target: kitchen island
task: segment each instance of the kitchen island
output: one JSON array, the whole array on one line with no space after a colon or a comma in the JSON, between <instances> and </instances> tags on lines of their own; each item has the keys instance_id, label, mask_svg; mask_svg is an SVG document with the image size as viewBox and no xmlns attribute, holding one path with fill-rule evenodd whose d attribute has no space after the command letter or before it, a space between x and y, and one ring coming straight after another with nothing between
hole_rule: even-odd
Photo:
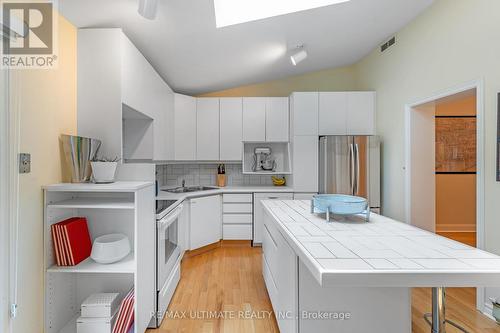
<instances>
[{"instance_id":1,"label":"kitchen island","mask_svg":"<svg viewBox=\"0 0 500 333\"><path fill-rule=\"evenodd\" d=\"M410 287L433 287L436 294L434 308L434 332L444 332L443 316L444 312L444 287L500 286L500 257L445 238L409 225L375 214L371 215L370 222L364 222L363 217L328 223L323 216L311 213L310 201L288 200L270 200L262 202L266 215L264 222L265 229L263 245L263 274L281 332L367 332L394 333L411 332L411 312Z\"/></svg>"}]
</instances>

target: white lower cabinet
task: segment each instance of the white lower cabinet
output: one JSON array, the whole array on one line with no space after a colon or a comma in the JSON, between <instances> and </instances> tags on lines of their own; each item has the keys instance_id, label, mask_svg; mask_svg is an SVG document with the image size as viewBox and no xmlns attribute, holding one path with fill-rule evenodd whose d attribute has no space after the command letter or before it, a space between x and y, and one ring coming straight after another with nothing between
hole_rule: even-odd
<instances>
[{"instance_id":1,"label":"white lower cabinet","mask_svg":"<svg viewBox=\"0 0 500 333\"><path fill-rule=\"evenodd\" d=\"M254 193L254 207L253 212L254 210L253 237L253 243L258 244L262 243L263 233L263 223L264 213L262 205L260 200L271 200L275 199L284 200L293 200L293 193Z\"/></svg>"},{"instance_id":2,"label":"white lower cabinet","mask_svg":"<svg viewBox=\"0 0 500 333\"><path fill-rule=\"evenodd\" d=\"M220 195L211 196L190 199L190 249L192 250L217 242L221 239L221 206Z\"/></svg>"},{"instance_id":3,"label":"white lower cabinet","mask_svg":"<svg viewBox=\"0 0 500 333\"><path fill-rule=\"evenodd\" d=\"M222 238L225 240L252 240L252 231L253 209L252 202L253 198L251 193L241 193L236 194L223 194L223 229Z\"/></svg>"},{"instance_id":4,"label":"white lower cabinet","mask_svg":"<svg viewBox=\"0 0 500 333\"><path fill-rule=\"evenodd\" d=\"M181 256L186 251L190 249L190 228L189 230L190 222L190 200L185 200L182 204L183 208L181 213L179 217L178 230L178 238L179 236L178 242L181 252Z\"/></svg>"},{"instance_id":5,"label":"white lower cabinet","mask_svg":"<svg viewBox=\"0 0 500 333\"><path fill-rule=\"evenodd\" d=\"M263 266L263 275L277 321L281 333L296 333L298 329L298 258L279 231L274 226L273 220L264 212L263 237L263 258L262 262Z\"/></svg>"}]
</instances>

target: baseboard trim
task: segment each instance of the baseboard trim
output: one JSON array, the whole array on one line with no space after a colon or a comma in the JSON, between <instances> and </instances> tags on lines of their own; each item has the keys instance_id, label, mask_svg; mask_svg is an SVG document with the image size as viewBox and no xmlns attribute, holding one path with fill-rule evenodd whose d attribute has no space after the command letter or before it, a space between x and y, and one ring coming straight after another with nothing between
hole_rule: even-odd
<instances>
[{"instance_id":1,"label":"baseboard trim","mask_svg":"<svg viewBox=\"0 0 500 333\"><path fill-rule=\"evenodd\" d=\"M188 251L185 252L185 257L187 258L195 256L200 255L213 250L220 247L221 245L221 241L219 241L202 247L200 248Z\"/></svg>"}]
</instances>

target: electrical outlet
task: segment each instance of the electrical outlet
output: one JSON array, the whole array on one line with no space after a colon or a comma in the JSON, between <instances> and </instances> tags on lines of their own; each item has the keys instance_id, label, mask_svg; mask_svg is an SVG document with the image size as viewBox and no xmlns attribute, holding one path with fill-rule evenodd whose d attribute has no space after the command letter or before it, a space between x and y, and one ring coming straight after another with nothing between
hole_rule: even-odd
<instances>
[{"instance_id":1,"label":"electrical outlet","mask_svg":"<svg viewBox=\"0 0 500 333\"><path fill-rule=\"evenodd\" d=\"M31 169L31 155L27 153L20 153L19 156L19 173L21 174L30 173Z\"/></svg>"}]
</instances>

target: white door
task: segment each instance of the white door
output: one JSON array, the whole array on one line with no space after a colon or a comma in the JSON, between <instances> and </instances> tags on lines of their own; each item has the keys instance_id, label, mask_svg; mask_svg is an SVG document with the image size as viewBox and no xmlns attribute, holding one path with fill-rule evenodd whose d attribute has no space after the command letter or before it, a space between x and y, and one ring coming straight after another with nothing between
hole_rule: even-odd
<instances>
[{"instance_id":1,"label":"white door","mask_svg":"<svg viewBox=\"0 0 500 333\"><path fill-rule=\"evenodd\" d=\"M197 98L197 145L196 160L213 161L219 160L219 98Z\"/></svg>"},{"instance_id":2,"label":"white door","mask_svg":"<svg viewBox=\"0 0 500 333\"><path fill-rule=\"evenodd\" d=\"M237 97L233 98L220 98L220 160L223 161L242 160L242 98Z\"/></svg>"},{"instance_id":3,"label":"white door","mask_svg":"<svg viewBox=\"0 0 500 333\"><path fill-rule=\"evenodd\" d=\"M311 136L295 136L292 144L293 150L293 188L298 192L313 192L318 191L318 157L319 141L318 136L313 135Z\"/></svg>"},{"instance_id":4,"label":"white door","mask_svg":"<svg viewBox=\"0 0 500 333\"><path fill-rule=\"evenodd\" d=\"M220 241L222 232L221 204L220 195L211 196L193 199L190 200L191 209L190 220L190 245L191 250L199 248Z\"/></svg>"},{"instance_id":5,"label":"white door","mask_svg":"<svg viewBox=\"0 0 500 333\"><path fill-rule=\"evenodd\" d=\"M289 142L289 99L286 97L271 97L266 99L266 141L271 142Z\"/></svg>"},{"instance_id":6,"label":"white door","mask_svg":"<svg viewBox=\"0 0 500 333\"><path fill-rule=\"evenodd\" d=\"M266 98L260 97L252 97L248 98L243 98L243 141L262 141L262 142L266 140L265 134L266 126Z\"/></svg>"},{"instance_id":7,"label":"white door","mask_svg":"<svg viewBox=\"0 0 500 333\"><path fill-rule=\"evenodd\" d=\"M348 92L348 102L347 123L348 135L375 135L375 92Z\"/></svg>"},{"instance_id":8,"label":"white door","mask_svg":"<svg viewBox=\"0 0 500 333\"><path fill-rule=\"evenodd\" d=\"M293 193L254 193L254 208L253 231L253 244L261 244L263 241L263 235L264 213L265 215L264 209L262 205L261 200L275 200L279 199L286 200L293 200Z\"/></svg>"},{"instance_id":9,"label":"white door","mask_svg":"<svg viewBox=\"0 0 500 333\"><path fill-rule=\"evenodd\" d=\"M175 94L174 104L175 108L175 160L195 160L196 158L196 99L189 96L179 94Z\"/></svg>"},{"instance_id":10,"label":"white door","mask_svg":"<svg viewBox=\"0 0 500 333\"><path fill-rule=\"evenodd\" d=\"M297 92L292 94L291 103L291 135L318 135L318 124L319 102L319 92Z\"/></svg>"},{"instance_id":11,"label":"white door","mask_svg":"<svg viewBox=\"0 0 500 333\"><path fill-rule=\"evenodd\" d=\"M346 92L319 92L319 135L347 135L347 118L348 96Z\"/></svg>"}]
</instances>

